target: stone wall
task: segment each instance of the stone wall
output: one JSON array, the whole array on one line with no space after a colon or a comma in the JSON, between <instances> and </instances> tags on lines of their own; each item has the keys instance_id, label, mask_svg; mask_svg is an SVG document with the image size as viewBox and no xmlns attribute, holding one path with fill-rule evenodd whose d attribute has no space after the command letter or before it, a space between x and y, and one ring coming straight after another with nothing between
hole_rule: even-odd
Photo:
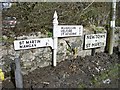
<instances>
[{"instance_id":1,"label":"stone wall","mask_svg":"<svg viewBox=\"0 0 120 90\"><path fill-rule=\"evenodd\" d=\"M120 27L116 27L115 32L115 41L114 46L116 47L120 45Z\"/></svg>"},{"instance_id":2,"label":"stone wall","mask_svg":"<svg viewBox=\"0 0 120 90\"><path fill-rule=\"evenodd\" d=\"M91 55L91 49L87 50L84 50L83 47L84 39L84 35L87 34L94 33L94 31L92 30L86 29L84 29L83 33L85 34L81 37L72 37L62 38L58 38L58 46L57 59L57 63L63 61L67 59L68 60L75 58L78 56L85 57L87 55ZM52 49L50 47L46 47L44 48L39 48L26 50L16 51L19 52L20 54L20 58L21 62L22 72L23 74L27 74L28 72L32 71L37 68L40 67L44 67L52 64ZM0 66L4 66L2 67L4 72L7 72L11 70L10 65L12 63L14 63L15 55L16 52L13 47L13 45L8 46L10 47L2 46L1 47L3 48L0 48L0 53L1 51L0 57L1 63L0 61ZM27 36L16 37L16 38L21 40L22 39L40 38L41 36L44 37L48 37L44 35L41 35L39 32L37 35ZM96 52L104 52L105 47L101 47L101 48L96 49ZM118 34L117 32L115 37L116 41L119 40ZM101 30L103 31L97 31L96 33L106 32L106 30ZM115 44L115 46L118 46L118 44Z\"/></svg>"}]
</instances>

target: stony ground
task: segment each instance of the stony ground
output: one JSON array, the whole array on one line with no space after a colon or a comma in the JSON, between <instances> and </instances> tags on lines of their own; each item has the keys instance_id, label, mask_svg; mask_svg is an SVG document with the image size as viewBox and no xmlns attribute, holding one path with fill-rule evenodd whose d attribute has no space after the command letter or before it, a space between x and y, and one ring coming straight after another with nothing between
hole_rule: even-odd
<instances>
[{"instance_id":1,"label":"stony ground","mask_svg":"<svg viewBox=\"0 0 120 90\"><path fill-rule=\"evenodd\" d=\"M108 53L96 53L95 56L87 56L83 58L82 57L78 57L75 59L70 60L66 60L60 63L55 67L50 66L42 68L39 68L34 71L29 73L28 75L24 75L23 77L24 83L24 87L27 88L64 88L118 88L119 75L118 70L120 64L118 64L120 59L120 53L117 48L114 48L114 53L111 55L106 54ZM14 88L14 84L9 79L3 82L3 89L6 88Z\"/></svg>"}]
</instances>

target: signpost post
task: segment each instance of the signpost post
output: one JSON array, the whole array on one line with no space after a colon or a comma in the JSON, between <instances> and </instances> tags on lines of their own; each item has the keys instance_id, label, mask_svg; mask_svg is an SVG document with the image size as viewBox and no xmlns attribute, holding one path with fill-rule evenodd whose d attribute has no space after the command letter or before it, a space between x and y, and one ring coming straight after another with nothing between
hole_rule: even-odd
<instances>
[{"instance_id":1,"label":"signpost post","mask_svg":"<svg viewBox=\"0 0 120 90\"><path fill-rule=\"evenodd\" d=\"M53 49L53 66L56 66L56 62L57 48L58 37L64 37L77 36L82 36L83 32L83 26L81 25L58 25L58 19L57 21L58 15L57 17L57 12L55 11L53 18L53 45L54 43L53 47L54 51Z\"/></svg>"},{"instance_id":2,"label":"signpost post","mask_svg":"<svg viewBox=\"0 0 120 90\"><path fill-rule=\"evenodd\" d=\"M95 48L92 48L91 55L92 56L96 55L95 54ZM94 34L96 34L96 31L94 31Z\"/></svg>"},{"instance_id":3,"label":"signpost post","mask_svg":"<svg viewBox=\"0 0 120 90\"><path fill-rule=\"evenodd\" d=\"M57 45L58 39L54 32L55 31L57 26L58 26L58 22L57 18L58 18L56 10L53 17L53 66L56 66L56 62L57 52Z\"/></svg>"},{"instance_id":4,"label":"signpost post","mask_svg":"<svg viewBox=\"0 0 120 90\"><path fill-rule=\"evenodd\" d=\"M16 52L15 63L16 66L15 71L15 78L16 88L23 88L23 80L21 72L20 60L18 51Z\"/></svg>"}]
</instances>

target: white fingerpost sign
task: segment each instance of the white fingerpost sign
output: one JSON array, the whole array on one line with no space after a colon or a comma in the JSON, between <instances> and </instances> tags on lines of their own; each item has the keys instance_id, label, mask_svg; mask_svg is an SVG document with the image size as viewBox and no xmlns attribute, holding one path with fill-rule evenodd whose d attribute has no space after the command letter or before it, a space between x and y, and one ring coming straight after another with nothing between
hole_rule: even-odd
<instances>
[{"instance_id":1,"label":"white fingerpost sign","mask_svg":"<svg viewBox=\"0 0 120 90\"><path fill-rule=\"evenodd\" d=\"M56 59L57 55L56 57L57 53L57 48L58 44L57 46L58 42L58 37L63 37L78 36L82 36L83 32L83 26L81 25L58 25L58 19L57 21L58 18L56 10L53 17L53 66L56 66Z\"/></svg>"},{"instance_id":2,"label":"white fingerpost sign","mask_svg":"<svg viewBox=\"0 0 120 90\"><path fill-rule=\"evenodd\" d=\"M58 25L57 27L56 25L54 32L53 31L54 35L53 33L54 37L63 37L76 36L82 36L83 28L83 26L81 25Z\"/></svg>"},{"instance_id":3,"label":"white fingerpost sign","mask_svg":"<svg viewBox=\"0 0 120 90\"><path fill-rule=\"evenodd\" d=\"M35 39L21 40L15 40L14 43L14 49L16 50L29 49L41 47L51 46L53 50L53 39L51 38L42 38L40 39Z\"/></svg>"},{"instance_id":4,"label":"white fingerpost sign","mask_svg":"<svg viewBox=\"0 0 120 90\"><path fill-rule=\"evenodd\" d=\"M84 45L85 49L95 48L100 47L107 45L106 44L106 33L100 33L98 34L93 34L85 35L85 47Z\"/></svg>"}]
</instances>

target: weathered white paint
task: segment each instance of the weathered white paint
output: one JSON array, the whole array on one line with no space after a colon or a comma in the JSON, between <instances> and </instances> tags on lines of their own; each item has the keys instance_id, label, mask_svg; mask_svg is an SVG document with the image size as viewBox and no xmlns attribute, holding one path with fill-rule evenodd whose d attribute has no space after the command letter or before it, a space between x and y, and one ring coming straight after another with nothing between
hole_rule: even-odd
<instances>
[{"instance_id":1,"label":"weathered white paint","mask_svg":"<svg viewBox=\"0 0 120 90\"><path fill-rule=\"evenodd\" d=\"M83 30L83 26L81 25L57 25L55 28L53 34L54 32L53 36L54 34L54 37L63 37L76 36L82 36Z\"/></svg>"},{"instance_id":2,"label":"weathered white paint","mask_svg":"<svg viewBox=\"0 0 120 90\"><path fill-rule=\"evenodd\" d=\"M57 54L57 50L58 42L58 38L54 36L56 35L54 35L56 33L53 33L53 62L53 66L56 66L57 62L56 63ZM54 13L53 20L53 32L54 32L57 26L58 26L58 22L57 18L58 18L56 10Z\"/></svg>"},{"instance_id":3,"label":"weathered white paint","mask_svg":"<svg viewBox=\"0 0 120 90\"><path fill-rule=\"evenodd\" d=\"M111 27L115 27L115 21L111 21L110 23Z\"/></svg>"},{"instance_id":4,"label":"weathered white paint","mask_svg":"<svg viewBox=\"0 0 120 90\"><path fill-rule=\"evenodd\" d=\"M85 35L85 49L95 48L105 46L106 44L106 33L101 33L97 34L93 34Z\"/></svg>"},{"instance_id":5,"label":"weathered white paint","mask_svg":"<svg viewBox=\"0 0 120 90\"><path fill-rule=\"evenodd\" d=\"M53 39L51 38L43 38L39 39L35 39L23 40L15 40L14 43L14 49L16 50L29 49L41 47L45 47L50 46L53 48Z\"/></svg>"}]
</instances>

